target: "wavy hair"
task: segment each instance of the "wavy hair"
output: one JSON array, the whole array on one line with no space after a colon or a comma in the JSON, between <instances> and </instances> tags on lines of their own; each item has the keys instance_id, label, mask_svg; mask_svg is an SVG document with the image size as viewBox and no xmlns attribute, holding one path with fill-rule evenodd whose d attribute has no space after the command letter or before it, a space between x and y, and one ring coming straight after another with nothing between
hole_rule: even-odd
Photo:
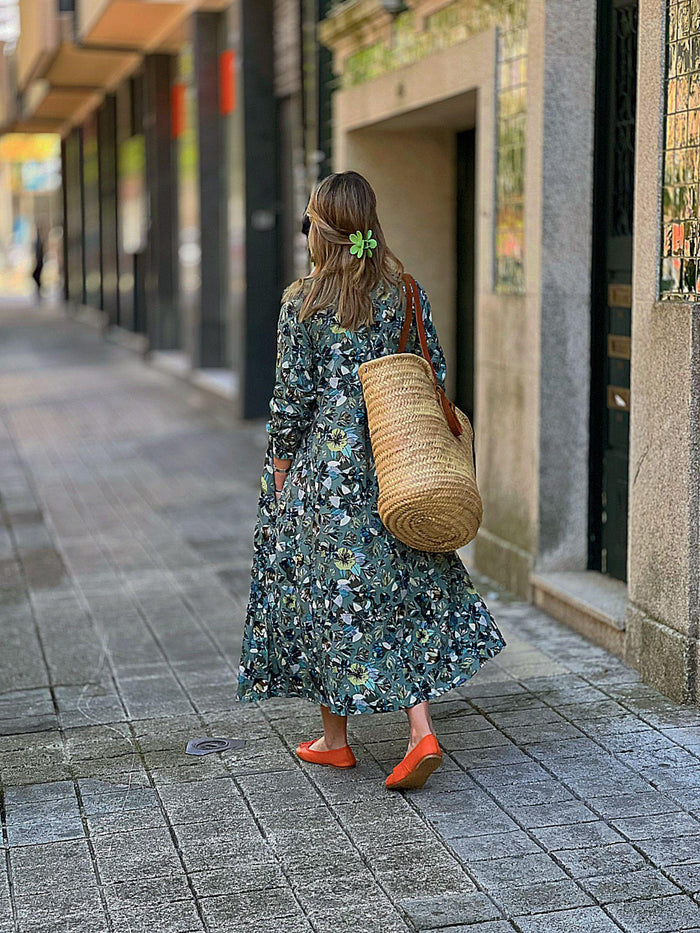
<instances>
[{"instance_id":1,"label":"wavy hair","mask_svg":"<svg viewBox=\"0 0 700 933\"><path fill-rule=\"evenodd\" d=\"M283 297L285 301L304 296L299 313L299 320L303 321L315 312L333 305L337 307L337 317L341 326L353 330L372 321L374 316L371 294L379 285L396 287L403 303L402 277L404 266L388 247L376 211L376 196L369 182L356 171L329 174L316 186L311 195L307 209L309 221L308 246L314 267L310 274L295 281L285 291ZM360 259L351 253L349 236L359 231L365 235L370 229L377 244L370 257L366 250Z\"/></svg>"}]
</instances>

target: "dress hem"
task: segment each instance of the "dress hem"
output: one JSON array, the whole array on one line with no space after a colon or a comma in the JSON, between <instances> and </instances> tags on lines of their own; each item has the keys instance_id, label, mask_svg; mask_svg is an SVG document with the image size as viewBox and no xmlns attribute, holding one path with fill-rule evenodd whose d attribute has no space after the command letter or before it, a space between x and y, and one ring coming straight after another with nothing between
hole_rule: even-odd
<instances>
[{"instance_id":1,"label":"dress hem","mask_svg":"<svg viewBox=\"0 0 700 933\"><path fill-rule=\"evenodd\" d=\"M494 654L474 658L479 664L469 673L463 673L456 682L437 684L431 686L428 690L422 689L415 691L418 695L424 694L421 698L411 702L403 703L397 703L381 708L375 705L366 704L365 708L359 709L353 705L343 708L331 703L317 691L313 691L302 688L294 689L281 689L273 685L265 694L254 696L250 692L237 695L237 702L244 704L252 704L275 698L306 699L316 704L320 704L328 707L331 713L342 716L395 712L415 706L426 700L432 700L461 686L472 678L483 666L486 662L495 658L506 645L505 640ZM277 685L284 685L284 681L280 679Z\"/></svg>"}]
</instances>

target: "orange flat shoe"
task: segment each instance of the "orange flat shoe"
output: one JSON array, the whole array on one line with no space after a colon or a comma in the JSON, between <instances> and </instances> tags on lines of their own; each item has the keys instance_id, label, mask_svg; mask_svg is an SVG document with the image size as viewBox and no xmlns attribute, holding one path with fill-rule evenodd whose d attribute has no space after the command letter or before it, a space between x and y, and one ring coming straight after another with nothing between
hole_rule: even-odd
<instances>
[{"instance_id":1,"label":"orange flat shoe","mask_svg":"<svg viewBox=\"0 0 700 933\"><path fill-rule=\"evenodd\" d=\"M333 749L325 751L319 750L313 750L309 748L317 739L302 742L297 746L296 755L306 761L338 768L348 768L356 765L356 759L349 745L343 747L338 749Z\"/></svg>"},{"instance_id":2,"label":"orange flat shoe","mask_svg":"<svg viewBox=\"0 0 700 933\"><path fill-rule=\"evenodd\" d=\"M393 770L386 779L385 786L390 789L422 788L428 777L442 762L442 753L436 737L432 734L428 734L415 746Z\"/></svg>"}]
</instances>

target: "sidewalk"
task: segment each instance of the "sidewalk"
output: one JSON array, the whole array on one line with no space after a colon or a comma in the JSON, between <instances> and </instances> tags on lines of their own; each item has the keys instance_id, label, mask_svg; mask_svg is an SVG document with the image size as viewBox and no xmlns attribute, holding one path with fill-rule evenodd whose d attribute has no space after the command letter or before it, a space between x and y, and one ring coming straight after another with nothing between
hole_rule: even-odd
<instances>
[{"instance_id":1,"label":"sidewalk","mask_svg":"<svg viewBox=\"0 0 700 933\"><path fill-rule=\"evenodd\" d=\"M0 933L395 933L429 929L461 933L700 933L700 709L677 706L645 685L617 659L530 607L476 579L509 645L468 684L431 706L446 760L423 791L387 792L382 780L404 753L408 736L403 713L352 717L349 731L359 764L349 773L302 763L293 753L298 741L321 733L319 711L305 700L277 699L237 709L235 679L247 594L252 532L265 439L263 423L237 425L223 406L73 321L7 304L0 314ZM200 758L184 754L187 740L208 735L244 739L244 747Z\"/></svg>"}]
</instances>

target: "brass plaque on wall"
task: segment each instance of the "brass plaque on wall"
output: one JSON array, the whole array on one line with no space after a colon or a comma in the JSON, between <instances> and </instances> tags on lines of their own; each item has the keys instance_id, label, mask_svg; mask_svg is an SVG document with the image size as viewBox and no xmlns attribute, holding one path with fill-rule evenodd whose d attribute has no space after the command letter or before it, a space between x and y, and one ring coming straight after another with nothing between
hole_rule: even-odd
<instances>
[{"instance_id":1,"label":"brass plaque on wall","mask_svg":"<svg viewBox=\"0 0 700 933\"><path fill-rule=\"evenodd\" d=\"M608 334L608 356L614 358L628 360L631 358L631 338L627 336Z\"/></svg>"},{"instance_id":2,"label":"brass plaque on wall","mask_svg":"<svg viewBox=\"0 0 700 933\"><path fill-rule=\"evenodd\" d=\"M629 411L630 405L630 388L608 385L607 390L607 407L613 409L624 411Z\"/></svg>"},{"instance_id":3,"label":"brass plaque on wall","mask_svg":"<svg viewBox=\"0 0 700 933\"><path fill-rule=\"evenodd\" d=\"M631 308L632 298L632 288L631 284L621 284L617 283L608 285L608 304L612 307L616 307Z\"/></svg>"}]
</instances>

